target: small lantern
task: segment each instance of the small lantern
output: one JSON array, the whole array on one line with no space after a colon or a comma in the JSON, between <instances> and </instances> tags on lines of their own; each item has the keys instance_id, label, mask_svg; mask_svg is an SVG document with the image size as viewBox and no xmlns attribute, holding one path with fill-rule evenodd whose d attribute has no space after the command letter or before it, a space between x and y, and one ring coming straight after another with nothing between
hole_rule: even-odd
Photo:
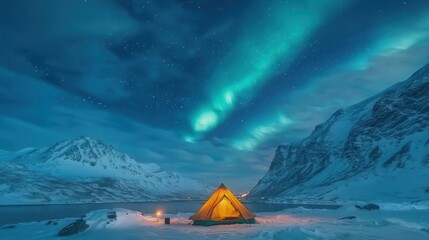
<instances>
[{"instance_id":1,"label":"small lantern","mask_svg":"<svg viewBox=\"0 0 429 240\"><path fill-rule=\"evenodd\" d=\"M159 219L162 215L162 210L157 210L156 212L157 220L157 224L159 221Z\"/></svg>"}]
</instances>

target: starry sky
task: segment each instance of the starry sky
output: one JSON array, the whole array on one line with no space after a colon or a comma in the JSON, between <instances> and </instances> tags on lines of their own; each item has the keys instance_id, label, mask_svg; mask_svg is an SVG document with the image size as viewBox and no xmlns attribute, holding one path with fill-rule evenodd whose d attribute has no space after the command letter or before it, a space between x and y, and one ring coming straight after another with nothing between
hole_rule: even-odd
<instances>
[{"instance_id":1,"label":"starry sky","mask_svg":"<svg viewBox=\"0 0 429 240\"><path fill-rule=\"evenodd\" d=\"M287 144L303 138L338 109L358 102L406 78L429 61L429 1L425 0L247 0L243 1L215 0L1 0L0 5L0 150L15 151L22 148L50 146L58 141L83 136L89 136L112 145L140 162L154 162L167 169L201 179L216 186L222 181L236 192L248 192L265 173L279 144Z\"/></svg>"}]
</instances>

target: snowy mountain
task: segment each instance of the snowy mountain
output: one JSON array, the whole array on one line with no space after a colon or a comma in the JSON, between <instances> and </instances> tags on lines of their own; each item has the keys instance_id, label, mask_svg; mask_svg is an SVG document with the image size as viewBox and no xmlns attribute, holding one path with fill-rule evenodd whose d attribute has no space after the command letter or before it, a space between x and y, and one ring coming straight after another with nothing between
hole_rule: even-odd
<instances>
[{"instance_id":1,"label":"snowy mountain","mask_svg":"<svg viewBox=\"0 0 429 240\"><path fill-rule=\"evenodd\" d=\"M315 127L311 135L299 142L278 147L274 158L267 173L250 192L249 196L255 198L267 198L281 201L297 199L318 200L378 200L401 201L419 201L429 198L429 65L426 65L407 80L391 87L377 95L350 107L338 110L324 123Z\"/></svg>"},{"instance_id":2,"label":"snowy mountain","mask_svg":"<svg viewBox=\"0 0 429 240\"><path fill-rule=\"evenodd\" d=\"M211 192L212 188L198 180L184 177L177 173L162 170L158 165L152 163L148 164L142 164L129 157L127 154L116 151L113 147L87 137L81 137L74 140L60 142L51 147L38 149L28 148L15 152L0 151L0 204L30 203L70 203L93 202L130 201L164 200L194 198L199 198Z\"/></svg>"}]
</instances>

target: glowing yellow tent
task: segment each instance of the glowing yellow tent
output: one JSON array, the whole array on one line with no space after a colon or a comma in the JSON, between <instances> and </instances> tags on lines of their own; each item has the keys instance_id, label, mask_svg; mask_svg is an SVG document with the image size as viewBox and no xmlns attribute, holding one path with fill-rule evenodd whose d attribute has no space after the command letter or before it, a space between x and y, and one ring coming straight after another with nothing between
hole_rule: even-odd
<instances>
[{"instance_id":1,"label":"glowing yellow tent","mask_svg":"<svg viewBox=\"0 0 429 240\"><path fill-rule=\"evenodd\" d=\"M193 225L203 225L205 226L221 224L249 223L255 223L254 219L255 215L250 212L233 194L223 183L220 186L212 195L203 205L196 214L190 217L190 220L193 220Z\"/></svg>"}]
</instances>

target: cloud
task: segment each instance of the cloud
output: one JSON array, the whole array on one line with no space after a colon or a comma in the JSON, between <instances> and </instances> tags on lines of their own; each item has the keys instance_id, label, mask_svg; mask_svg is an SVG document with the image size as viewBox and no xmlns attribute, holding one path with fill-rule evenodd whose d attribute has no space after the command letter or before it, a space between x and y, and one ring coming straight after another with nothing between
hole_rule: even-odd
<instances>
[{"instance_id":1,"label":"cloud","mask_svg":"<svg viewBox=\"0 0 429 240\"><path fill-rule=\"evenodd\" d=\"M185 122L190 105L199 98L203 82L196 80L204 77L205 70L212 60L204 60L205 56L201 55L201 49L213 52L217 47L212 43L228 29L224 21L217 22L208 28L195 23L204 22L205 15L185 6L178 7L170 2L155 1L150 3L139 1L69 1L63 4L56 1L34 1L30 3L18 0L5 2L0 10L0 32L2 36L0 63L6 69L52 85L103 108L108 108L118 114L123 114L156 127L174 127L169 120L174 116L176 122ZM152 118L151 114L159 115L161 120ZM215 33L211 38L209 33Z\"/></svg>"}]
</instances>

